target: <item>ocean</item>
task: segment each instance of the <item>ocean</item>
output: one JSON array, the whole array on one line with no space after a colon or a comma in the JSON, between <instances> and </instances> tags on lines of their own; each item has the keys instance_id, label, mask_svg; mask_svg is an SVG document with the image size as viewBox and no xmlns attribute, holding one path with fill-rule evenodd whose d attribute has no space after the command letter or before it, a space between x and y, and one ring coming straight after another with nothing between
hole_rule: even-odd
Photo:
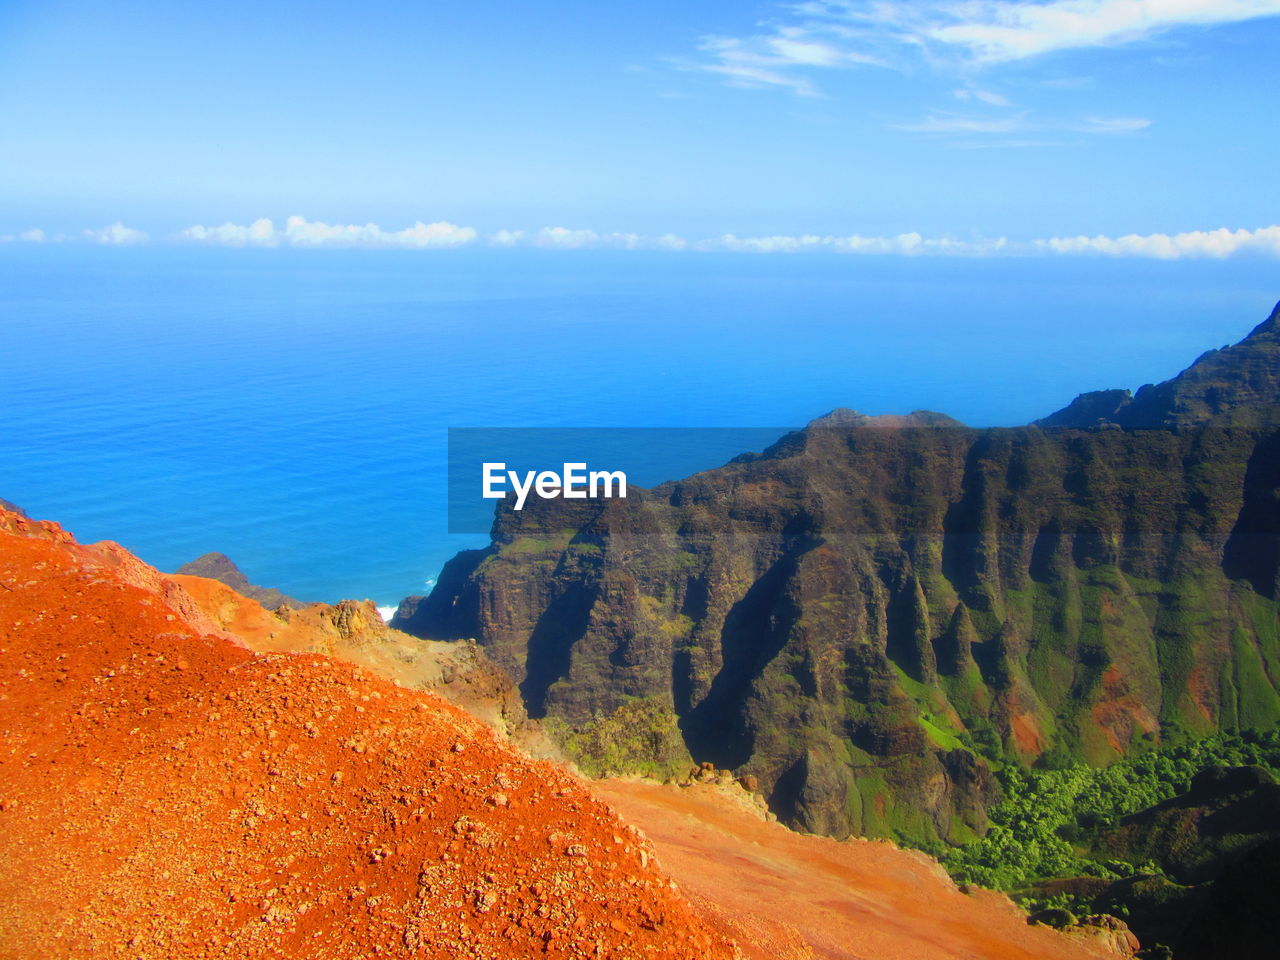
<instances>
[{"instance_id":1,"label":"ocean","mask_svg":"<svg viewBox=\"0 0 1280 960\"><path fill-rule=\"evenodd\" d=\"M975 259L478 249L442 252L151 247L13 246L0 247L0 494L38 517L58 520L82 540L115 539L164 571L213 549L228 554L254 582L309 600L372 599L384 607L429 589L444 562L459 549L486 543L484 534L450 535L446 520L446 440L449 427L754 427L803 424L839 406L874 414L931 408L979 426L1021 424L1063 406L1081 391L1165 380L1210 348L1236 341L1265 318L1280 294L1280 265L1270 260L1172 262L1031 257ZM673 451L667 479L720 464L736 450Z\"/></svg>"}]
</instances>

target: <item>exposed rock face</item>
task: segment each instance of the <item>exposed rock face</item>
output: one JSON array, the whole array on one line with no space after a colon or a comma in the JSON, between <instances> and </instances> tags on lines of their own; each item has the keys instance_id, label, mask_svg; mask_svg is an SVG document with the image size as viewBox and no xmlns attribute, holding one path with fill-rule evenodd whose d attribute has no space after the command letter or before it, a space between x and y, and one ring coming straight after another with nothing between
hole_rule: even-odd
<instances>
[{"instance_id":1,"label":"exposed rock face","mask_svg":"<svg viewBox=\"0 0 1280 960\"><path fill-rule=\"evenodd\" d=\"M987 759L1032 763L1050 751L1100 763L1158 742L1169 725L1194 733L1274 724L1280 717L1277 585L1280 574L1280 309L1238 346L1208 354L1169 384L1075 405L1091 426L973 430L928 413L882 420L841 411L781 440L763 454L615 501L543 501L498 513L490 549L462 553L447 565L430 597L406 600L392 625L416 635L441 639L472 637L516 680L531 714L578 728L639 699L657 704L676 720L693 759L756 776L780 816L807 829L957 840L985 828L985 812L996 794Z\"/></svg>"},{"instance_id":2,"label":"exposed rock face","mask_svg":"<svg viewBox=\"0 0 1280 960\"><path fill-rule=\"evenodd\" d=\"M211 552L181 566L175 573L179 575L201 577L219 581L243 596L253 599L269 610L276 610L283 606L299 608L306 604L286 595L277 589L254 586L225 553Z\"/></svg>"},{"instance_id":3,"label":"exposed rock face","mask_svg":"<svg viewBox=\"0 0 1280 960\"><path fill-rule=\"evenodd\" d=\"M0 958L190 960L279 956L333 960L368 958L618 957L728 960L737 952L672 889L649 844L562 770L519 756L482 725L436 697L403 689L350 664L314 654L255 653L179 614L192 600L181 585L157 590L163 575L114 551L77 545L62 529L0 513Z\"/></svg>"}]
</instances>

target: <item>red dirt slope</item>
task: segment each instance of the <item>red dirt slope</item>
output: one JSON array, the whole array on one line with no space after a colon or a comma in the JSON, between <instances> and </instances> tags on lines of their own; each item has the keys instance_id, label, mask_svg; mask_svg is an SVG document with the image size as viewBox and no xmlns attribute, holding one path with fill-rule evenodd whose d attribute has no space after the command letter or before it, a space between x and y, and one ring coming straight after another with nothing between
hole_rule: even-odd
<instances>
[{"instance_id":1,"label":"red dirt slope","mask_svg":"<svg viewBox=\"0 0 1280 960\"><path fill-rule=\"evenodd\" d=\"M664 787L651 781L611 780L592 783L592 790L650 837L665 869L703 912L736 938L752 960L1093 960L1133 955L1129 932L1090 928L1097 936L1061 934L1047 927L1028 927L1025 916L1001 895L983 890L962 894L934 861L882 842L843 842L798 834L763 819L712 786Z\"/></svg>"},{"instance_id":2,"label":"red dirt slope","mask_svg":"<svg viewBox=\"0 0 1280 960\"><path fill-rule=\"evenodd\" d=\"M540 758L559 759L559 751L537 724L529 720L517 687L503 671L489 660L476 644L424 640L389 629L372 602L343 601L335 605L313 604L301 609L272 611L215 579L173 574L169 579L182 588L212 622L258 653L319 653L366 668L374 674L405 688L432 692L503 733L523 753Z\"/></svg>"},{"instance_id":3,"label":"red dirt slope","mask_svg":"<svg viewBox=\"0 0 1280 960\"><path fill-rule=\"evenodd\" d=\"M734 948L705 924L654 867L651 848L565 773L519 757L480 724L434 697L401 689L355 667L316 655L256 654L217 634L182 590L118 548L78 547L59 528L0 511L0 958L111 958L186 960L283 956L335 960L381 957L464 958L563 957L730 958Z\"/></svg>"}]
</instances>

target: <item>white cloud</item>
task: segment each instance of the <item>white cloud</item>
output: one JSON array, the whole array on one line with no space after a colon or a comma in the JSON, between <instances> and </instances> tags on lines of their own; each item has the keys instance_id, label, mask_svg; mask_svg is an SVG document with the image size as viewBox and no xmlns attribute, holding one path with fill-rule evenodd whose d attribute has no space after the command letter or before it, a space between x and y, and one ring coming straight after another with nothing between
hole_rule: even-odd
<instances>
[{"instance_id":1,"label":"white cloud","mask_svg":"<svg viewBox=\"0 0 1280 960\"><path fill-rule=\"evenodd\" d=\"M702 52L711 55L713 62L698 65L698 69L722 75L730 86L749 88L783 87L800 96L811 97L817 95L817 90L808 79L787 74L786 67L795 65L784 57L769 53L769 38L749 38L742 40L736 38L712 36L704 38L698 49Z\"/></svg>"},{"instance_id":2,"label":"white cloud","mask_svg":"<svg viewBox=\"0 0 1280 960\"><path fill-rule=\"evenodd\" d=\"M857 235L832 238L832 246L841 252L879 254L970 256L988 256L1004 251L1010 244L1004 237L987 240L958 240L945 237L928 239L915 232L889 237L865 237Z\"/></svg>"},{"instance_id":3,"label":"white cloud","mask_svg":"<svg viewBox=\"0 0 1280 960\"><path fill-rule=\"evenodd\" d=\"M696 69L719 74L732 86L749 87L783 87L800 96L810 97L819 95L816 88L808 78L791 73L796 68L847 68L860 65L886 65L879 58L865 51L853 49L839 43L838 35L827 36L806 26L781 26L772 34L747 37L707 36L698 45L699 52L710 55L712 61L697 64Z\"/></svg>"},{"instance_id":4,"label":"white cloud","mask_svg":"<svg viewBox=\"0 0 1280 960\"><path fill-rule=\"evenodd\" d=\"M934 15L921 31L928 39L964 49L978 62L999 62L1023 59L1058 50L1129 43L1178 27L1223 24L1280 14L1280 0L1052 0L1046 3L1011 2L980 0L976 2L930 4Z\"/></svg>"},{"instance_id":5,"label":"white cloud","mask_svg":"<svg viewBox=\"0 0 1280 960\"><path fill-rule=\"evenodd\" d=\"M842 65L843 56L835 47L825 43L808 42L783 36L776 36L767 39L766 43L778 62L793 65L829 67Z\"/></svg>"},{"instance_id":6,"label":"white cloud","mask_svg":"<svg viewBox=\"0 0 1280 960\"><path fill-rule=\"evenodd\" d=\"M993 133L1005 134L1035 128L1028 122L1026 113L1003 116L973 116L939 112L928 115L924 120L913 123L895 125L895 129L910 132L933 133L976 133L980 134Z\"/></svg>"},{"instance_id":7,"label":"white cloud","mask_svg":"<svg viewBox=\"0 0 1280 960\"><path fill-rule=\"evenodd\" d=\"M226 222L220 226L210 227L195 225L182 230L178 235L179 239L195 242L229 246L274 246L280 241L272 221L267 218L261 218L246 226Z\"/></svg>"},{"instance_id":8,"label":"white cloud","mask_svg":"<svg viewBox=\"0 0 1280 960\"><path fill-rule=\"evenodd\" d=\"M757 254L798 254L813 252L892 256L933 256L962 257L1086 255L1171 259L1199 257L1223 258L1237 254L1260 254L1280 257L1280 225L1253 230L1190 231L1173 235L1069 237L1016 241L1004 237L961 239L945 236L927 237L915 231L886 236L846 235L807 233L740 236L731 232L695 242L671 233L659 236L555 227L543 228L528 241L540 248L563 250L620 249L748 253ZM513 244L525 242L522 234ZM514 235L518 231L502 231Z\"/></svg>"},{"instance_id":9,"label":"white cloud","mask_svg":"<svg viewBox=\"0 0 1280 960\"><path fill-rule=\"evenodd\" d=\"M1089 134L1123 134L1136 132L1148 128L1152 123L1151 119L1134 117L1117 117L1113 118L1089 117L1079 120L1033 120L1026 110L1016 114L988 115L961 114L944 111L934 111L918 122L895 124L894 129L907 132L937 134L1005 134L1030 131L1070 132ZM1027 141L1012 141L1023 145ZM1044 141L1036 141L1041 145L1046 145Z\"/></svg>"},{"instance_id":10,"label":"white cloud","mask_svg":"<svg viewBox=\"0 0 1280 960\"><path fill-rule=\"evenodd\" d=\"M986 256L1004 251L1010 246L1006 238L967 241L948 238L925 238L920 233L911 232L888 237L864 236L856 234L845 236L820 236L815 234L742 237L729 233L699 245L699 249L757 253L792 253L821 250L852 254L903 255Z\"/></svg>"},{"instance_id":11,"label":"white cloud","mask_svg":"<svg viewBox=\"0 0 1280 960\"><path fill-rule=\"evenodd\" d=\"M42 229L38 228L34 228L22 232L16 235L12 234L8 234L0 235L0 243L13 243L17 242L36 243L45 243L47 239L46 235Z\"/></svg>"},{"instance_id":12,"label":"white cloud","mask_svg":"<svg viewBox=\"0 0 1280 960\"><path fill-rule=\"evenodd\" d=\"M671 233L654 238L627 232L612 232L602 233L589 229L573 229L562 227L546 227L535 233L532 243L539 248L564 250L606 248L630 250L655 249L662 250L682 250L688 248L688 242L683 238Z\"/></svg>"},{"instance_id":13,"label":"white cloud","mask_svg":"<svg viewBox=\"0 0 1280 960\"><path fill-rule=\"evenodd\" d=\"M1105 118L1093 117L1087 117L1076 129L1081 132L1106 134L1111 133L1128 133L1144 129L1150 126L1152 121L1146 118L1128 117Z\"/></svg>"},{"instance_id":14,"label":"white cloud","mask_svg":"<svg viewBox=\"0 0 1280 960\"><path fill-rule=\"evenodd\" d=\"M653 246L658 249L674 251L683 251L689 247L688 241L684 238L672 233L667 233L655 238L652 242Z\"/></svg>"},{"instance_id":15,"label":"white cloud","mask_svg":"<svg viewBox=\"0 0 1280 960\"><path fill-rule=\"evenodd\" d=\"M1279 0L964 0L815 0L778 6L778 20L765 23L762 32L740 37L716 36L703 38L698 50L708 57L695 68L720 74L733 86L784 87L803 97L818 94L811 72L863 65L888 66L922 54L934 64L950 61L991 64L1022 60L1057 51L1128 44L1179 28L1212 26L1280 15ZM1002 95L972 88L961 99L972 98L996 106L1008 105Z\"/></svg>"},{"instance_id":16,"label":"white cloud","mask_svg":"<svg viewBox=\"0 0 1280 960\"><path fill-rule=\"evenodd\" d=\"M422 249L456 247L473 242L478 235L473 228L457 226L447 222L425 224L420 221L408 228L393 232L383 231L377 224L353 225L332 225L321 222L311 222L300 216L292 216L287 219L283 234L284 241L291 245L309 247L324 246L393 247Z\"/></svg>"},{"instance_id":17,"label":"white cloud","mask_svg":"<svg viewBox=\"0 0 1280 960\"><path fill-rule=\"evenodd\" d=\"M515 230L501 229L489 237L489 241L491 245L503 247L510 247L518 245L524 238L524 231L520 230Z\"/></svg>"},{"instance_id":18,"label":"white cloud","mask_svg":"<svg viewBox=\"0 0 1280 960\"><path fill-rule=\"evenodd\" d=\"M1207 231L1192 231L1173 234L1127 235L1116 238L1100 235L1096 236L1058 237L1036 241L1036 246L1043 251L1058 254L1082 254L1163 259L1206 258L1222 259L1239 253L1252 253L1280 257L1280 226L1271 226L1251 231L1241 229L1231 230L1224 228Z\"/></svg>"},{"instance_id":19,"label":"white cloud","mask_svg":"<svg viewBox=\"0 0 1280 960\"><path fill-rule=\"evenodd\" d=\"M248 225L239 225L228 222L214 227L195 225L180 231L176 238L181 240L224 246L272 246L323 247L327 246L417 249L450 248L466 245L476 240L477 232L472 228L459 226L443 221L428 224L418 221L413 226L395 231L385 231L378 224L350 225L333 225L296 216L287 219L283 229L277 229L269 218L261 218Z\"/></svg>"},{"instance_id":20,"label":"white cloud","mask_svg":"<svg viewBox=\"0 0 1280 960\"><path fill-rule=\"evenodd\" d=\"M697 244L699 250L756 253L798 253L808 251L824 251L853 254L913 256L954 256L971 257L1031 255L1086 255L1158 259L1225 258L1239 254L1265 255L1280 258L1280 225L1254 229L1192 231L1175 234L1128 235L1115 238L1104 236L1056 237L1025 242L1010 241L1006 238L963 240L945 237L926 237L913 231L892 236L775 235L744 237L728 234Z\"/></svg>"},{"instance_id":21,"label":"white cloud","mask_svg":"<svg viewBox=\"0 0 1280 960\"><path fill-rule=\"evenodd\" d=\"M737 252L768 253L792 253L807 249L817 249L822 243L822 238L816 235L787 236L777 235L741 238L731 233L726 233L713 240L702 242L698 247L705 250L723 250Z\"/></svg>"},{"instance_id":22,"label":"white cloud","mask_svg":"<svg viewBox=\"0 0 1280 960\"><path fill-rule=\"evenodd\" d=\"M1012 106L1011 101L1004 96L995 92L978 88L962 88L954 91L954 96L962 101L976 100L991 106L1004 107Z\"/></svg>"},{"instance_id":23,"label":"white cloud","mask_svg":"<svg viewBox=\"0 0 1280 960\"><path fill-rule=\"evenodd\" d=\"M150 238L146 232L125 226L119 220L114 223L101 229L86 229L81 233L85 238L93 242L103 245L134 245L148 242Z\"/></svg>"},{"instance_id":24,"label":"white cloud","mask_svg":"<svg viewBox=\"0 0 1280 960\"><path fill-rule=\"evenodd\" d=\"M425 224L421 222L402 230L388 231L373 223L361 225L335 225L294 216L278 229L270 219L262 218L246 225L228 222L217 226L193 225L173 235L174 241L233 247L256 246L266 247L289 246L304 248L329 247L353 247L403 249L449 248L474 243L478 238L477 230L444 222ZM627 232L600 232L590 229L573 229L558 226L544 228L531 235L520 229L499 229L486 237L490 246L511 248L528 244L549 249L587 249L606 248L630 250L685 250L690 242L673 233L653 237Z\"/></svg>"},{"instance_id":25,"label":"white cloud","mask_svg":"<svg viewBox=\"0 0 1280 960\"><path fill-rule=\"evenodd\" d=\"M521 230L501 229L487 237L491 246L530 246L559 250L697 251L766 254L798 254L816 252L890 256L988 257L993 256L1098 256L1172 260L1202 258L1223 259L1238 255L1280 258L1280 224L1251 230L1226 228L1150 234L1057 236L1018 242L1005 237L960 239L945 236L927 237L917 231L881 236L806 233L739 236L730 232L694 242L676 234L644 235L627 232L601 232L587 228L546 227L530 235ZM421 224L397 231L385 231L376 225L332 225L291 216L279 230L265 217L247 225L192 226L171 237L175 241L225 246L368 247L382 249L420 249L457 246L475 241L476 230L445 223ZM117 222L100 230L84 230L80 236L101 244L132 244L148 242L148 234ZM68 238L61 234L49 236L38 227L20 233L0 235L0 243L59 243Z\"/></svg>"},{"instance_id":26,"label":"white cloud","mask_svg":"<svg viewBox=\"0 0 1280 960\"><path fill-rule=\"evenodd\" d=\"M547 248L562 249L580 249L598 246L601 237L596 231L588 229L570 229L562 227L548 227L539 231L533 241L536 246Z\"/></svg>"}]
</instances>

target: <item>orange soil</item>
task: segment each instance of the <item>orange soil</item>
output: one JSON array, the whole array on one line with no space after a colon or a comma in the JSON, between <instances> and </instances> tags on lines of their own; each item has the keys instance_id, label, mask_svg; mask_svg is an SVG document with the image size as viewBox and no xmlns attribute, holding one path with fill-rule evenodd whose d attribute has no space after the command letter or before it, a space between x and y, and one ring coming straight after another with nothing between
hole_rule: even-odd
<instances>
[{"instance_id":1,"label":"orange soil","mask_svg":"<svg viewBox=\"0 0 1280 960\"><path fill-rule=\"evenodd\" d=\"M245 641L251 648L261 652L306 652L315 633L313 625L289 614L289 620L283 619L249 598L243 596L219 581L200 577L170 574L169 579L183 589L214 622L224 629Z\"/></svg>"},{"instance_id":2,"label":"orange soil","mask_svg":"<svg viewBox=\"0 0 1280 960\"><path fill-rule=\"evenodd\" d=\"M986 890L962 894L933 860L880 842L842 842L797 834L752 813L712 786L677 787L636 780L606 780L591 785L625 819L640 827L656 847L662 865L693 901L737 939L747 956L761 960L1078 960L1118 956L1101 945L1026 923L1025 916L1003 896Z\"/></svg>"},{"instance_id":3,"label":"orange soil","mask_svg":"<svg viewBox=\"0 0 1280 960\"><path fill-rule=\"evenodd\" d=\"M1010 706L1009 715L1010 730L1013 737L1015 747L1021 756L1032 759L1039 756L1045 750L1045 744L1036 719L1032 713L1021 711L1016 703Z\"/></svg>"},{"instance_id":4,"label":"orange soil","mask_svg":"<svg viewBox=\"0 0 1280 960\"><path fill-rule=\"evenodd\" d=\"M142 960L280 956L334 960L380 957L468 958L558 957L730 958L734 947L702 921L653 864L652 848L571 777L548 764L522 759L479 723L432 696L401 689L350 665L313 654L255 654L228 638L180 587L115 546L80 547L55 525L32 523L0 510L0 959L127 957Z\"/></svg>"},{"instance_id":5,"label":"orange soil","mask_svg":"<svg viewBox=\"0 0 1280 960\"><path fill-rule=\"evenodd\" d=\"M169 578L184 590L217 627L230 632L255 652L320 653L353 663L405 688L433 692L499 731L523 753L542 759L563 759L559 750L536 723L529 721L519 692L508 676L488 660L474 643L428 641L389 629L372 602L343 601L336 605L314 604L302 609L274 612L216 580L175 574Z\"/></svg>"},{"instance_id":6,"label":"orange soil","mask_svg":"<svg viewBox=\"0 0 1280 960\"><path fill-rule=\"evenodd\" d=\"M1155 733L1159 727L1158 719L1147 704L1140 698L1132 694L1126 676L1117 665L1113 664L1105 670L1102 679L1104 697L1094 704L1091 713L1094 721L1104 733L1110 746L1119 754L1124 754L1137 730L1143 733Z\"/></svg>"}]
</instances>

